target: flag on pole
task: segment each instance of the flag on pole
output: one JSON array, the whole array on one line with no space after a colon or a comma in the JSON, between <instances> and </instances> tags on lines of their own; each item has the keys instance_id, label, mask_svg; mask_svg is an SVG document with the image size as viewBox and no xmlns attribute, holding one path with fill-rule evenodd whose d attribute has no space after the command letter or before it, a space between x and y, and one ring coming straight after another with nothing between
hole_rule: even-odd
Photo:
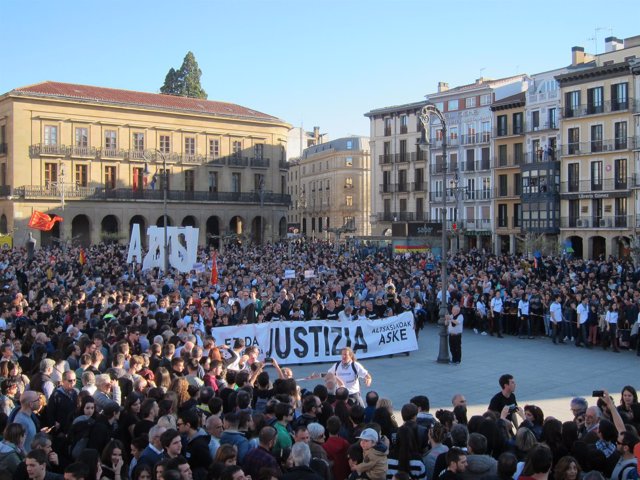
<instances>
[{"instance_id":1,"label":"flag on pole","mask_svg":"<svg viewBox=\"0 0 640 480\"><path fill-rule=\"evenodd\" d=\"M217 260L217 256L216 252L214 252L212 258L211 284L213 285L217 285L218 283L218 275Z\"/></svg>"},{"instance_id":2,"label":"flag on pole","mask_svg":"<svg viewBox=\"0 0 640 480\"><path fill-rule=\"evenodd\" d=\"M32 215L28 224L29 227L35 229L43 231L48 231L52 230L56 222L62 222L63 218L56 215L52 217L44 213L37 211L33 211Z\"/></svg>"},{"instance_id":3,"label":"flag on pole","mask_svg":"<svg viewBox=\"0 0 640 480\"><path fill-rule=\"evenodd\" d=\"M79 261L80 265L84 266L86 263L86 256L85 252L83 248L81 248L79 254Z\"/></svg>"}]
</instances>

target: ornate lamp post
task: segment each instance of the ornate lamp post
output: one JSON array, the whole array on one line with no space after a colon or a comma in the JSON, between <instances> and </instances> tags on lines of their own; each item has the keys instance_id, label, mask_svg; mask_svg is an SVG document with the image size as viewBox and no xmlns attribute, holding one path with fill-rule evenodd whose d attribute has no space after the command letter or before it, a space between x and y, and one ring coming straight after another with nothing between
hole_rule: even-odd
<instances>
[{"instance_id":1,"label":"ornate lamp post","mask_svg":"<svg viewBox=\"0 0 640 480\"><path fill-rule=\"evenodd\" d=\"M446 219L447 211L446 207L447 193L446 185L447 163L447 127L446 120L443 114L439 109L432 105L427 105L422 108L420 119L424 127L421 140L418 145L421 150L428 152L429 146L428 136L425 134L429 129L431 122L431 116L435 116L440 121L442 128L443 174L445 188L443 194L443 203L441 219L442 221L442 241L441 264L441 298L438 322L439 328L439 351L437 359L437 363L449 363L450 359L449 353L447 328L445 324L445 318L448 313L447 296L448 284L447 261L447 223Z\"/></svg>"},{"instance_id":2,"label":"ornate lamp post","mask_svg":"<svg viewBox=\"0 0 640 480\"><path fill-rule=\"evenodd\" d=\"M163 164L162 182L163 198L163 224L164 228L163 247L164 258L163 269L165 276L168 272L169 268L169 253L167 229L168 213L167 199L168 193L168 175L166 163L166 157L164 153L157 149L153 153L161 157ZM146 160L153 160L153 156L150 152L146 152L143 156Z\"/></svg>"}]
</instances>

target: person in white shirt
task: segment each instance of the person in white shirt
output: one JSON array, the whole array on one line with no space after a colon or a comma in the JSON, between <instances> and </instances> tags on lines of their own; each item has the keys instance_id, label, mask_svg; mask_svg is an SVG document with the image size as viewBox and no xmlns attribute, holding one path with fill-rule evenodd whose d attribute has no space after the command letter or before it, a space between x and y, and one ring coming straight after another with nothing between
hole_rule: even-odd
<instances>
[{"instance_id":1,"label":"person in white shirt","mask_svg":"<svg viewBox=\"0 0 640 480\"><path fill-rule=\"evenodd\" d=\"M553 343L556 344L560 335L559 343L563 344L564 342L561 337L561 332L562 328L561 322L563 321L562 314L561 296L557 294L555 298L550 307L550 320L552 328L552 333Z\"/></svg>"},{"instance_id":2,"label":"person in white shirt","mask_svg":"<svg viewBox=\"0 0 640 480\"><path fill-rule=\"evenodd\" d=\"M588 348L592 348L586 341L586 333L587 323L589 312L588 300L586 296L584 296L581 302L578 306L576 311L577 313L578 332L576 337L575 344L578 347L585 346Z\"/></svg>"},{"instance_id":3,"label":"person in white shirt","mask_svg":"<svg viewBox=\"0 0 640 480\"><path fill-rule=\"evenodd\" d=\"M328 371L336 376L340 385L348 389L350 397L357 401L360 405L364 406L364 402L360 394L360 386L359 379L363 378L367 387L371 385L372 378L370 373L358 362L352 349L348 347L342 349L341 354L341 361L336 362Z\"/></svg>"},{"instance_id":4,"label":"person in white shirt","mask_svg":"<svg viewBox=\"0 0 640 480\"><path fill-rule=\"evenodd\" d=\"M531 325L529 319L529 301L525 293L523 293L518 303L518 316L520 321L519 338L521 339L525 338L525 334L530 339L534 338L531 334Z\"/></svg>"},{"instance_id":5,"label":"person in white shirt","mask_svg":"<svg viewBox=\"0 0 640 480\"><path fill-rule=\"evenodd\" d=\"M487 327L487 319L488 311L483 296L479 296L476 303L476 310L478 319L478 323L480 327L480 335L487 335L486 329Z\"/></svg>"},{"instance_id":6,"label":"person in white shirt","mask_svg":"<svg viewBox=\"0 0 640 480\"><path fill-rule=\"evenodd\" d=\"M618 347L617 333L618 315L618 305L614 300L611 304L607 310L605 317L607 324L607 328L610 341L612 348L614 352L619 353L620 351ZM606 344L604 344L604 348L606 349Z\"/></svg>"},{"instance_id":7,"label":"person in white shirt","mask_svg":"<svg viewBox=\"0 0 640 480\"><path fill-rule=\"evenodd\" d=\"M458 305L453 306L451 315L447 315L445 318L445 324L447 326L449 337L449 346L451 353L451 364L461 364L461 343L463 328L464 318Z\"/></svg>"},{"instance_id":8,"label":"person in white shirt","mask_svg":"<svg viewBox=\"0 0 640 480\"><path fill-rule=\"evenodd\" d=\"M496 332L498 337L499 338L503 338L502 332L503 328L502 321L502 315L504 307L504 304L499 290L496 290L495 295L492 299L490 305L491 314L493 321L491 331L490 333L492 337Z\"/></svg>"}]
</instances>

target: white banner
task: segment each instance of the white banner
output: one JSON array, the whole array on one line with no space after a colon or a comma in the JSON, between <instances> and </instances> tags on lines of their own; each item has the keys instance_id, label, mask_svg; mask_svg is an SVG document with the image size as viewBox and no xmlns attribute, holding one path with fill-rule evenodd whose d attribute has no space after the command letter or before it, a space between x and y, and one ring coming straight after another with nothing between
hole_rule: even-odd
<instances>
[{"instance_id":1,"label":"white banner","mask_svg":"<svg viewBox=\"0 0 640 480\"><path fill-rule=\"evenodd\" d=\"M418 350L414 327L414 320L411 312L405 312L400 315L377 320L361 320L346 322L327 320L299 321L285 321L214 328L212 332L218 345L226 344L231 348L236 338L244 338L246 346L259 346L262 356L275 358L279 364L294 364L332 362L340 360L340 350L345 347L351 347L359 358L370 358Z\"/></svg>"}]
</instances>

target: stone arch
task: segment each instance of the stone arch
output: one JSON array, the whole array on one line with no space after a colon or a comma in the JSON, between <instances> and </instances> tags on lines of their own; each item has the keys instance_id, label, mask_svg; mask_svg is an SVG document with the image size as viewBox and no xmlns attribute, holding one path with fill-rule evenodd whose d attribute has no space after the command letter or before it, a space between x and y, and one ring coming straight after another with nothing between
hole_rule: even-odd
<instances>
[{"instance_id":1,"label":"stone arch","mask_svg":"<svg viewBox=\"0 0 640 480\"><path fill-rule=\"evenodd\" d=\"M72 221L72 229L71 233L72 237L72 243L77 243L85 247L91 245L91 224L88 215L81 214L74 217Z\"/></svg>"},{"instance_id":2,"label":"stone arch","mask_svg":"<svg viewBox=\"0 0 640 480\"><path fill-rule=\"evenodd\" d=\"M197 227L197 221L196 217L192 215L189 215L184 217L181 223L181 226L186 227L188 226L193 227Z\"/></svg>"},{"instance_id":3,"label":"stone arch","mask_svg":"<svg viewBox=\"0 0 640 480\"><path fill-rule=\"evenodd\" d=\"M257 216L252 220L251 229L252 235L252 239L253 243L260 245L264 242L264 234L266 226L266 219L261 216Z\"/></svg>"},{"instance_id":4,"label":"stone arch","mask_svg":"<svg viewBox=\"0 0 640 480\"><path fill-rule=\"evenodd\" d=\"M221 233L220 228L221 222L219 217L215 216L210 216L206 222L206 231L207 245L212 246L217 249L221 248L220 247L220 237Z\"/></svg>"},{"instance_id":5,"label":"stone arch","mask_svg":"<svg viewBox=\"0 0 640 480\"><path fill-rule=\"evenodd\" d=\"M102 240L108 243L114 243L118 241L117 236L119 232L119 225L118 218L114 215L106 215L101 222L101 233L103 237Z\"/></svg>"}]
</instances>

